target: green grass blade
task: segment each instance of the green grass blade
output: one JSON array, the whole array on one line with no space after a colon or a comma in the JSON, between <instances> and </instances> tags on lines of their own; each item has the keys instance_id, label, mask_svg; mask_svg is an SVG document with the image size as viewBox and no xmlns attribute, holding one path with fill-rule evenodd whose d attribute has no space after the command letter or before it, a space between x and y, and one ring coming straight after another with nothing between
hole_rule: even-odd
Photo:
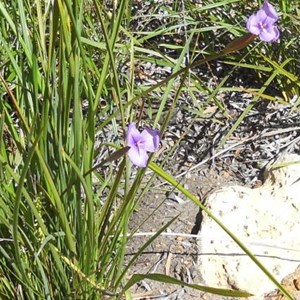
<instances>
[{"instance_id":1,"label":"green grass blade","mask_svg":"<svg viewBox=\"0 0 300 300\"><path fill-rule=\"evenodd\" d=\"M203 286L204 285L190 284L185 282L163 274L152 273L154 274L134 274L129 280L125 286L123 290L124 292L128 290L135 284L143 280L147 279L164 283L174 284L176 285L188 287L197 290L216 295L219 295L229 297L242 297L244 298L253 296L253 295L247 292L241 291L229 290L218 288Z\"/></svg>"}]
</instances>

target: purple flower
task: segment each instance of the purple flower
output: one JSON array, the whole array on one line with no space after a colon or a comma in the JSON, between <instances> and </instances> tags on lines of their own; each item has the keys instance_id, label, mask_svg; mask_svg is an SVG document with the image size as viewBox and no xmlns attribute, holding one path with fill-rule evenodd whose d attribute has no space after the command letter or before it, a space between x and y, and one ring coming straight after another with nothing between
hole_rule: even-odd
<instances>
[{"instance_id":1,"label":"purple flower","mask_svg":"<svg viewBox=\"0 0 300 300\"><path fill-rule=\"evenodd\" d=\"M249 32L255 35L259 35L261 40L267 42L273 42L278 39L280 34L278 29L275 23L278 19L278 16L273 6L266 1L265 1L262 6L260 10L255 14L251 15L248 20L246 26Z\"/></svg>"},{"instance_id":2,"label":"purple flower","mask_svg":"<svg viewBox=\"0 0 300 300\"><path fill-rule=\"evenodd\" d=\"M129 157L131 161L135 166L142 167L146 167L148 160L148 156L147 152L154 152L158 150L159 144L159 131L151 129L146 128L140 133L137 129L135 123L130 123L127 131L126 140L127 144L130 148L128 152Z\"/></svg>"}]
</instances>

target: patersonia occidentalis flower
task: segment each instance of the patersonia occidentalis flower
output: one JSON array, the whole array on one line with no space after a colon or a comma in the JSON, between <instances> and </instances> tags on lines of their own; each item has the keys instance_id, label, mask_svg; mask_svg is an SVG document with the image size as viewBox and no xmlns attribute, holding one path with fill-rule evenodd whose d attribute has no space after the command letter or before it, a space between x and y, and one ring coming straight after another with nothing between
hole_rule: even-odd
<instances>
[{"instance_id":1,"label":"patersonia occidentalis flower","mask_svg":"<svg viewBox=\"0 0 300 300\"><path fill-rule=\"evenodd\" d=\"M273 6L265 0L260 10L255 14L251 15L248 20L246 26L249 32L255 35L258 35L262 41L268 42L272 42L276 41L279 37L279 31L275 23L278 19L278 16Z\"/></svg>"},{"instance_id":2,"label":"patersonia occidentalis flower","mask_svg":"<svg viewBox=\"0 0 300 300\"><path fill-rule=\"evenodd\" d=\"M128 129L126 136L126 140L127 144L130 148L128 151L128 155L131 161L135 166L142 167L146 167L148 160L148 156L147 152L154 152L158 150L159 144L159 131L157 130L145 128L141 133L137 130L135 123L130 123Z\"/></svg>"}]
</instances>

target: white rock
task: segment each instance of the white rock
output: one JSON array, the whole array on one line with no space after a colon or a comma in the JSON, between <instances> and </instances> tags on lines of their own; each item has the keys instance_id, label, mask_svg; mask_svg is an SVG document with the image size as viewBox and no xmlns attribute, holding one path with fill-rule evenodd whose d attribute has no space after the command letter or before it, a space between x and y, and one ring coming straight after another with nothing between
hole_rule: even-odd
<instances>
[{"instance_id":1,"label":"white rock","mask_svg":"<svg viewBox=\"0 0 300 300\"><path fill-rule=\"evenodd\" d=\"M248 248L256 257L272 274L279 282L288 274L294 271L300 262L300 163L277 168L268 169L266 182L260 187L255 189L239 186L226 187L212 194L207 201L207 206L213 214L221 220ZM217 224L204 213L200 235L199 245L200 259L200 269L204 282L209 286L238 289L247 291L255 295L249 299L262 299L265 293L275 288L274 284L266 276L256 265ZM300 161L300 155L289 155L282 158L275 163Z\"/></svg>"}]
</instances>

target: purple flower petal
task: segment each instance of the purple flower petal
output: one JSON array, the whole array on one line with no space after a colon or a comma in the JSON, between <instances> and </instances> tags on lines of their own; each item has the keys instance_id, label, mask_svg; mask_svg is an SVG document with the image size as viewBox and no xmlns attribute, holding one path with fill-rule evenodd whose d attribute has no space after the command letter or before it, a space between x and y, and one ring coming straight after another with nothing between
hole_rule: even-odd
<instances>
[{"instance_id":1,"label":"purple flower petal","mask_svg":"<svg viewBox=\"0 0 300 300\"><path fill-rule=\"evenodd\" d=\"M264 10L268 17L273 18L271 19L275 19L275 21L277 21L279 17L278 16L278 15L273 6L266 1L265 1L262 6L262 10Z\"/></svg>"},{"instance_id":2,"label":"purple flower petal","mask_svg":"<svg viewBox=\"0 0 300 300\"><path fill-rule=\"evenodd\" d=\"M146 128L148 129L144 129L141 134L141 138L143 142L143 149L149 152L154 152L158 150L159 144L159 131Z\"/></svg>"},{"instance_id":3,"label":"purple flower petal","mask_svg":"<svg viewBox=\"0 0 300 300\"><path fill-rule=\"evenodd\" d=\"M136 146L136 142L138 141L140 137L140 133L137 129L135 123L130 123L128 127L127 136L126 134L126 139L127 145L131 147L135 147Z\"/></svg>"},{"instance_id":4,"label":"purple flower petal","mask_svg":"<svg viewBox=\"0 0 300 300\"><path fill-rule=\"evenodd\" d=\"M263 9L259 9L255 15L258 23L262 23L266 21L265 20L269 17L268 16L264 10Z\"/></svg>"},{"instance_id":5,"label":"purple flower petal","mask_svg":"<svg viewBox=\"0 0 300 300\"><path fill-rule=\"evenodd\" d=\"M131 161L135 166L142 167L146 167L148 160L148 156L146 151L137 147L131 147L128 152L128 155Z\"/></svg>"},{"instance_id":6,"label":"purple flower petal","mask_svg":"<svg viewBox=\"0 0 300 300\"><path fill-rule=\"evenodd\" d=\"M273 26L273 29L275 33L275 36L273 40L271 41L273 42L277 41L279 38L280 37L280 33L277 27L278 26Z\"/></svg>"},{"instance_id":7,"label":"purple flower petal","mask_svg":"<svg viewBox=\"0 0 300 300\"><path fill-rule=\"evenodd\" d=\"M258 35L260 34L260 29L259 24L258 24L256 15L254 14L255 15L251 15L248 20L246 26L249 32L253 34Z\"/></svg>"},{"instance_id":8,"label":"purple flower petal","mask_svg":"<svg viewBox=\"0 0 300 300\"><path fill-rule=\"evenodd\" d=\"M277 40L279 36L279 32L277 28L274 26L272 25L265 28L261 32L259 36L260 36L261 40L265 41L266 42L271 42Z\"/></svg>"}]
</instances>

